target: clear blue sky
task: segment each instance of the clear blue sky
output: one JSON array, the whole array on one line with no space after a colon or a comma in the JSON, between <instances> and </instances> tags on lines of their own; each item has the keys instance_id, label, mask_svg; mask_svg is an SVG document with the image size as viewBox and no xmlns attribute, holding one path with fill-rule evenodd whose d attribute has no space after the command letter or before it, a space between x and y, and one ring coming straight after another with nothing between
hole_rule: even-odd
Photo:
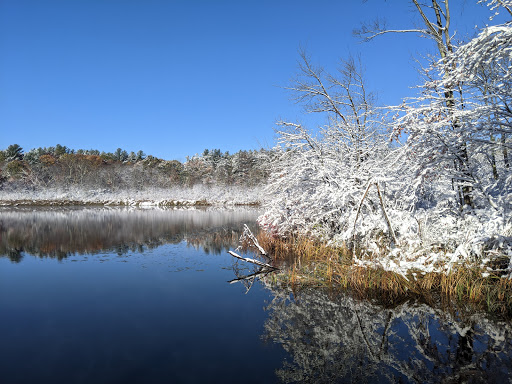
<instances>
[{"instance_id":1,"label":"clear blue sky","mask_svg":"<svg viewBox=\"0 0 512 384\"><path fill-rule=\"evenodd\" d=\"M410 89L418 80L411 57L434 50L431 41L411 35L387 35L362 45L351 33L363 21L370 21L377 16L386 19L389 28L410 27L420 21L408 1L356 0L345 1L253 0L0 0L0 150L15 142L25 149L62 144L74 149L94 149L113 151L119 147L131 151L140 150L162 158L184 160L185 156L200 153L206 148L218 148L232 152L242 149L252 149L274 145L274 124L277 119L301 120L301 110L289 100L290 95L281 89L296 72L299 46L305 47L315 63L334 69L339 58L360 54L365 64L369 87L378 93L380 104L398 104L403 96L413 95ZM475 24L483 26L489 15L487 9L474 1L452 0L453 27L457 29L459 39L475 34Z\"/></svg>"}]
</instances>

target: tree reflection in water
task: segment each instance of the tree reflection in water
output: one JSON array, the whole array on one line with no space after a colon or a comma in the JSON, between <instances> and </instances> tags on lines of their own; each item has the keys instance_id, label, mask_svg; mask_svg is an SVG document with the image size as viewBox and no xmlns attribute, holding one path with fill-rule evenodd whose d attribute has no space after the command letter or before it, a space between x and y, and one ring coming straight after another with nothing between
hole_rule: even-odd
<instances>
[{"instance_id":1,"label":"tree reflection in water","mask_svg":"<svg viewBox=\"0 0 512 384\"><path fill-rule=\"evenodd\" d=\"M338 382L405 382L420 383L431 382L454 383L464 382L473 383L489 382L500 383L511 382L512 362L512 344L509 338L512 330L510 323L505 321L491 320L481 313L472 314L462 319L451 313L423 304L408 302L389 309L369 301L358 300L347 294L340 294L333 298L320 289L305 289L296 296L286 290L271 288L276 296L267 308L269 315L265 325L264 339L278 343L289 353L292 360L285 362L277 374L283 382L329 383Z\"/></svg>"},{"instance_id":2,"label":"tree reflection in water","mask_svg":"<svg viewBox=\"0 0 512 384\"><path fill-rule=\"evenodd\" d=\"M196 248L201 247L207 253L218 254L236 246L243 229L243 223L254 223L259 213L256 209L217 210L213 209L164 210L158 209L80 208L36 209L11 209L0 211L0 256L8 257L12 262L20 262L24 254L62 259L73 254L92 254L111 251L121 255L131 252L142 252L146 249L152 249L164 244L185 242Z\"/></svg>"},{"instance_id":3,"label":"tree reflection in water","mask_svg":"<svg viewBox=\"0 0 512 384\"><path fill-rule=\"evenodd\" d=\"M284 382L330 383L335 382L449 382L510 382L512 344L509 339L512 329L509 322L490 319L480 312L462 316L420 303L408 302L388 307L366 300L359 300L347 294L331 295L319 289L305 289L296 294L269 284L274 278L270 275L260 279L271 290L274 297L267 307L268 317L265 323L264 339L280 344L290 355L276 374ZM215 254L223 252L236 247L244 223L254 223L259 211L253 209L219 210L189 210L63 209L53 210L3 209L0 213L0 255L18 263L25 254L61 258L77 253L116 252L121 255L131 251L138 252L164 244L186 241L188 245ZM235 263L236 281L250 288L256 277L254 267Z\"/></svg>"}]
</instances>

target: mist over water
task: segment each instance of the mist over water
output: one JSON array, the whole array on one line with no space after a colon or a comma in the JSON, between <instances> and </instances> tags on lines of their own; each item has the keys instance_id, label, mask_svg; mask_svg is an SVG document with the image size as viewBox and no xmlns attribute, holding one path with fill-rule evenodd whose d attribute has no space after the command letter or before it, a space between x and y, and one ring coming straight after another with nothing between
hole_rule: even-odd
<instances>
[{"instance_id":1,"label":"mist over water","mask_svg":"<svg viewBox=\"0 0 512 384\"><path fill-rule=\"evenodd\" d=\"M236 248L245 222L254 229L259 210L246 208L227 210L180 210L97 208L22 209L0 210L0 383L50 382L55 383L182 383L197 382L252 383L293 382L326 383L338 382L403 383L443 382L510 382L512 367L512 328L509 320L494 319L483 313L464 313L452 308L435 307L410 301L390 305L356 298L347 293L336 293L310 288L292 291L275 283L275 276L268 275L254 282L249 290L240 282L228 284L244 266L236 264L226 250Z\"/></svg>"}]
</instances>

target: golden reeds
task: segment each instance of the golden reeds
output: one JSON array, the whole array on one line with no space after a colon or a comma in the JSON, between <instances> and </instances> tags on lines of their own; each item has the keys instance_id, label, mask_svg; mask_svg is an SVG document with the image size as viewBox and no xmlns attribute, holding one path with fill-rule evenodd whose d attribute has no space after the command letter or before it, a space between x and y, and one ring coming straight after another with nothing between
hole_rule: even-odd
<instances>
[{"instance_id":1,"label":"golden reeds","mask_svg":"<svg viewBox=\"0 0 512 384\"><path fill-rule=\"evenodd\" d=\"M377 296L389 303L409 297L423 298L429 302L432 295L441 295L443 300L455 300L460 303L470 303L475 306L482 307L491 312L506 312L512 315L512 281L492 274L484 278L481 269L475 265L461 265L447 273L427 273L413 270L407 277L381 269L367 268L355 265L352 261L352 252L346 247L330 247L320 241L301 237L279 238L262 231L258 236L259 243L273 258L274 264L284 271L281 278L294 289L298 286L322 286L349 290L361 297L371 298Z\"/></svg>"}]
</instances>

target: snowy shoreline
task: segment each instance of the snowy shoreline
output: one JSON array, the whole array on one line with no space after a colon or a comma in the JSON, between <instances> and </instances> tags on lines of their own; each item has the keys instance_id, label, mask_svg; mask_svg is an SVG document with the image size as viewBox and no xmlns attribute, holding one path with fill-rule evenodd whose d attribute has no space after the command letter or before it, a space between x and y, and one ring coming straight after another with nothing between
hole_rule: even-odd
<instances>
[{"instance_id":1,"label":"snowy shoreline","mask_svg":"<svg viewBox=\"0 0 512 384\"><path fill-rule=\"evenodd\" d=\"M0 190L0 206L4 207L27 206L119 206L146 207L158 207L237 206L259 206L261 202L261 188L221 187L195 186L188 188L158 189L138 191L130 190L121 190L117 191L72 189L64 190L57 189L27 190Z\"/></svg>"},{"instance_id":2,"label":"snowy shoreline","mask_svg":"<svg viewBox=\"0 0 512 384\"><path fill-rule=\"evenodd\" d=\"M46 200L26 199L24 200L0 200L0 207L17 207L21 206L34 207L56 207L60 206L64 207L73 206L115 206L146 207L209 207L213 206L215 207L248 206L260 206L260 202L256 201L241 202L223 201L189 200L135 200L131 199L117 200L101 200L93 201L71 200L59 199L61 200Z\"/></svg>"}]
</instances>

